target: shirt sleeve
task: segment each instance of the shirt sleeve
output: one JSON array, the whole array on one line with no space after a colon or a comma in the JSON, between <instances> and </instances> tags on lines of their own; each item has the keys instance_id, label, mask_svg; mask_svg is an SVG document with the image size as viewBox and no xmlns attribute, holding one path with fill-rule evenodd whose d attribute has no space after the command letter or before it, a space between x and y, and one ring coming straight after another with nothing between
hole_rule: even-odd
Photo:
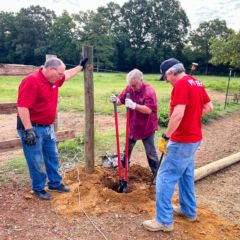
<instances>
[{"instance_id":1,"label":"shirt sleeve","mask_svg":"<svg viewBox=\"0 0 240 240\"><path fill-rule=\"evenodd\" d=\"M158 107L157 104L157 100L156 93L153 91L147 95L144 101L144 105L151 109L153 112L157 112Z\"/></svg>"},{"instance_id":2,"label":"shirt sleeve","mask_svg":"<svg viewBox=\"0 0 240 240\"><path fill-rule=\"evenodd\" d=\"M37 88L35 83L32 78L27 78L23 80L19 87L18 97L17 102L17 106L20 107L32 108L36 100L37 94Z\"/></svg>"},{"instance_id":3,"label":"shirt sleeve","mask_svg":"<svg viewBox=\"0 0 240 240\"><path fill-rule=\"evenodd\" d=\"M203 103L205 104L211 101L211 100L207 93L205 89L205 87L203 87Z\"/></svg>"},{"instance_id":4,"label":"shirt sleeve","mask_svg":"<svg viewBox=\"0 0 240 240\"><path fill-rule=\"evenodd\" d=\"M125 101L127 93L131 92L129 91L129 87L126 87L118 96L119 99L122 104L125 104Z\"/></svg>"},{"instance_id":5,"label":"shirt sleeve","mask_svg":"<svg viewBox=\"0 0 240 240\"><path fill-rule=\"evenodd\" d=\"M188 90L189 86L183 81L178 81L180 82L177 82L174 88L174 92L173 97L171 103L174 106L179 105L177 104L188 105Z\"/></svg>"}]
</instances>

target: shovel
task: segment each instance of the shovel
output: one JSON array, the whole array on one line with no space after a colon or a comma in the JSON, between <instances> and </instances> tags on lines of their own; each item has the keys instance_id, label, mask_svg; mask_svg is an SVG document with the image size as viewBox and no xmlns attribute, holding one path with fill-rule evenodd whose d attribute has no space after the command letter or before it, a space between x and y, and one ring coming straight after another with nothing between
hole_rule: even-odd
<instances>
[{"instance_id":1,"label":"shovel","mask_svg":"<svg viewBox=\"0 0 240 240\"><path fill-rule=\"evenodd\" d=\"M164 155L164 153L162 153L158 163L157 169L152 176L150 184L150 188L149 186L150 189L152 185L154 180L156 177L159 169L161 165L162 160Z\"/></svg>"},{"instance_id":2,"label":"shovel","mask_svg":"<svg viewBox=\"0 0 240 240\"><path fill-rule=\"evenodd\" d=\"M119 190L121 190L122 193L123 185L122 181L122 176L121 163L120 148L119 135L118 124L118 120L117 103L115 102L113 102L114 108L115 127L116 133L116 141L117 147L118 163L118 173L119 185L118 191L120 192Z\"/></svg>"},{"instance_id":3,"label":"shovel","mask_svg":"<svg viewBox=\"0 0 240 240\"><path fill-rule=\"evenodd\" d=\"M126 108L126 130L125 147L125 175L124 179L122 179L120 184L119 187L119 192L124 192L125 194L128 190L128 151L129 135L129 127L130 113L129 108ZM127 93L126 98L127 99L131 98L130 97L130 93Z\"/></svg>"}]
</instances>

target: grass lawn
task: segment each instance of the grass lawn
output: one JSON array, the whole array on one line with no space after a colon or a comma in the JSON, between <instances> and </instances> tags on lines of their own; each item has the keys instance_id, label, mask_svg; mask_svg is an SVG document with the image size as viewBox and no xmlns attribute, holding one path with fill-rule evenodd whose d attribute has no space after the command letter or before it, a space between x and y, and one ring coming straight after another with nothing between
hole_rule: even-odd
<instances>
[{"instance_id":1,"label":"grass lawn","mask_svg":"<svg viewBox=\"0 0 240 240\"><path fill-rule=\"evenodd\" d=\"M126 73L94 73L94 92L95 114L112 115L113 113L113 107L109 100L110 95L113 93L118 93L127 85L126 78ZM84 112L84 93L83 74L82 72L68 82L66 82L59 92L59 111L65 111L74 110ZM159 109L159 113L162 125L161 130L156 133L156 139L159 139L160 135L164 130L164 126L166 126L168 121L169 101L170 92L172 88L171 85L159 80L160 74L148 74L144 76L146 82L150 83L156 90L158 98ZM18 87L23 77L19 76L15 77L11 76L0 76L0 89L1 93L0 98L0 102L16 102ZM115 152L115 131L109 131L99 134L99 133L95 135L95 141L96 157L103 155L106 151ZM197 78L203 82L208 90L214 90L224 92L226 92L228 81L228 77L208 76L197 76ZM60 149L60 154L65 157L67 153L67 160L71 154L70 148L74 151L81 152L79 159L83 157L82 151L78 150L80 145L83 149L83 141L80 141L83 136L81 136L75 140L67 141L59 145ZM203 122L207 122L210 118L216 118L220 116L240 109L240 104L229 104L227 109L225 111L223 104L214 103L214 111L203 118ZM240 91L240 78L231 78L230 90L231 92ZM120 129L122 145L124 141L125 129ZM120 106L119 111L120 115L125 113L125 108Z\"/></svg>"}]
</instances>

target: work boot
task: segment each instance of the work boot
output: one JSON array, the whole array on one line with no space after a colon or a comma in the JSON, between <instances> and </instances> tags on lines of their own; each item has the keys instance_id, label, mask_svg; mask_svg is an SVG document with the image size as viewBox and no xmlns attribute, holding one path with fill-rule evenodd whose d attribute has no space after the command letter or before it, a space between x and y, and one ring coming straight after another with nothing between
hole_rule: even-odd
<instances>
[{"instance_id":1,"label":"work boot","mask_svg":"<svg viewBox=\"0 0 240 240\"><path fill-rule=\"evenodd\" d=\"M193 222L196 221L197 217L191 217L187 216L184 214L182 212L179 206L178 208L176 205L173 205L173 210L177 215L181 216L189 221Z\"/></svg>"},{"instance_id":2,"label":"work boot","mask_svg":"<svg viewBox=\"0 0 240 240\"><path fill-rule=\"evenodd\" d=\"M156 219L151 219L153 220L147 220L143 222L143 225L147 230L155 232L156 231L161 231L168 232L173 230L173 224L169 225L164 225L157 222Z\"/></svg>"},{"instance_id":3,"label":"work boot","mask_svg":"<svg viewBox=\"0 0 240 240\"><path fill-rule=\"evenodd\" d=\"M42 190L40 191L34 191L34 194L41 200L50 200L51 198L51 194L45 191L46 190Z\"/></svg>"},{"instance_id":4,"label":"work boot","mask_svg":"<svg viewBox=\"0 0 240 240\"><path fill-rule=\"evenodd\" d=\"M50 186L48 187L49 191L53 191L60 192L61 193L70 192L70 188L67 187L63 185L65 184L60 184L60 185L56 187L52 187Z\"/></svg>"}]
</instances>

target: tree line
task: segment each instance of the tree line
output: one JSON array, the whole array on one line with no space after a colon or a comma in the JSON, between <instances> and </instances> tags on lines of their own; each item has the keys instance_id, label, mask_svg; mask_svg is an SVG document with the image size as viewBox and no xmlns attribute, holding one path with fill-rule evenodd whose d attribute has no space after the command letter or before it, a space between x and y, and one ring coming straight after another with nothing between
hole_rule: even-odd
<instances>
[{"instance_id":1,"label":"tree line","mask_svg":"<svg viewBox=\"0 0 240 240\"><path fill-rule=\"evenodd\" d=\"M70 14L65 10L59 17L53 11L37 5L20 9L18 13L0 11L0 63L13 63L37 65L42 65L46 54L55 54L69 64L78 64L80 57L80 53L83 45L94 45L94 64L97 69L111 69L121 71L127 71L136 67L145 72L159 72L159 64L167 58L174 57L180 59L188 69L193 61L199 63L199 73L212 74L222 74L229 66L240 67L239 50L240 34L227 27L225 20L216 19L201 23L196 30L190 30L190 22L184 10L178 0L130 0L121 6L110 1L105 7L100 7L95 11L80 11L76 14Z\"/></svg>"}]
</instances>

